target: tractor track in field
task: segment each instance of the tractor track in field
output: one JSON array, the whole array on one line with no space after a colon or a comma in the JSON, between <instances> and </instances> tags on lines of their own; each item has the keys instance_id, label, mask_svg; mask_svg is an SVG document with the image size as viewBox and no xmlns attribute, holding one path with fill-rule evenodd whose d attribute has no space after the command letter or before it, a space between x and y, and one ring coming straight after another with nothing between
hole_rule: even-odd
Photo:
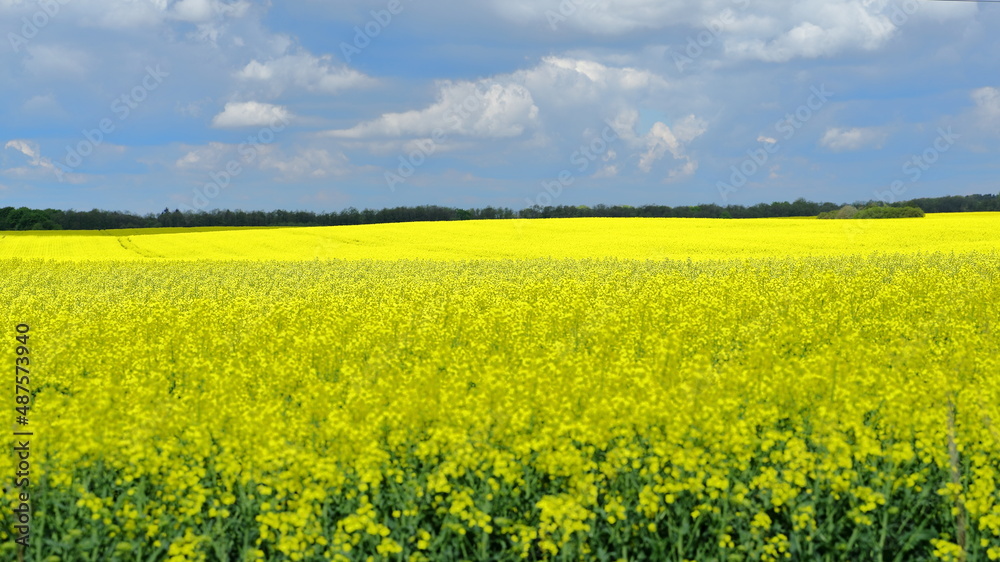
<instances>
[{"instance_id":1,"label":"tractor track in field","mask_svg":"<svg viewBox=\"0 0 1000 562\"><path fill-rule=\"evenodd\" d=\"M127 251L134 252L142 257L155 259L160 258L165 258L165 256L156 254L147 250L143 250L133 241L131 237L116 237L119 244Z\"/></svg>"}]
</instances>

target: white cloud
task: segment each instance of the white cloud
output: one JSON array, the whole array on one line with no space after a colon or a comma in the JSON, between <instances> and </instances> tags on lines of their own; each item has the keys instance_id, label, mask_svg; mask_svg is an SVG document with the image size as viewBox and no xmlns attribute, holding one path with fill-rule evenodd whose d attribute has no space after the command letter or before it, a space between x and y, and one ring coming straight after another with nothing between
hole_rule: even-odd
<instances>
[{"instance_id":1,"label":"white cloud","mask_svg":"<svg viewBox=\"0 0 1000 562\"><path fill-rule=\"evenodd\" d=\"M174 167L183 172L202 173L225 169L231 160L237 162L244 168L251 168L263 171L276 171L282 179L320 178L332 176L342 176L358 169L351 166L348 159L342 152L329 150L321 147L304 147L284 148L274 144L256 144L251 149L246 146L217 142L199 146L181 145L183 155L174 161Z\"/></svg>"},{"instance_id":2,"label":"white cloud","mask_svg":"<svg viewBox=\"0 0 1000 562\"><path fill-rule=\"evenodd\" d=\"M26 47L27 57L23 63L27 71L36 76L57 77L64 79L69 76L74 76L80 78L85 77L91 70L95 63L93 58L80 49L58 45L35 42Z\"/></svg>"},{"instance_id":3,"label":"white cloud","mask_svg":"<svg viewBox=\"0 0 1000 562\"><path fill-rule=\"evenodd\" d=\"M627 67L611 67L591 60L551 56L543 59L541 64L530 71L524 72L526 82L530 82L534 79L550 79L557 76L581 82L584 76L595 88L608 88L626 90L633 90L646 88L653 84L660 85L666 85L662 78L648 71Z\"/></svg>"},{"instance_id":4,"label":"white cloud","mask_svg":"<svg viewBox=\"0 0 1000 562\"><path fill-rule=\"evenodd\" d=\"M73 173L64 173L53 163L51 159L42 155L38 144L33 141L22 139L13 139L4 144L4 148L18 151L28 158L28 167L16 167L3 170L4 175L23 177L54 174L62 180L71 183L80 183L84 181L82 175Z\"/></svg>"},{"instance_id":5,"label":"white cloud","mask_svg":"<svg viewBox=\"0 0 1000 562\"><path fill-rule=\"evenodd\" d=\"M231 102L226 104L224 110L213 118L212 126L219 128L231 128L275 125L279 123L286 123L292 118L292 114L284 107L271 104L251 101L252 102Z\"/></svg>"},{"instance_id":6,"label":"white cloud","mask_svg":"<svg viewBox=\"0 0 1000 562\"><path fill-rule=\"evenodd\" d=\"M651 172L655 163L669 154L676 160L684 160L685 169L671 171L671 175L692 173L697 165L685 153L684 146L706 131L706 123L693 115L678 119L670 125L661 121L653 123L649 131L643 135L638 135L639 115L637 106L662 106L665 100L671 99L672 87L663 77L651 71L627 66L613 66L586 59L552 56L545 58L535 67L514 73L514 77L528 87L541 109L543 117L553 113L555 118L575 121L580 115L613 116L609 122L638 159L637 168L644 173ZM622 170L617 165L613 170L616 174Z\"/></svg>"},{"instance_id":7,"label":"white cloud","mask_svg":"<svg viewBox=\"0 0 1000 562\"><path fill-rule=\"evenodd\" d=\"M22 153L29 158L28 162L29 166L42 168L48 170L55 171L55 166L50 159L41 155L41 152L37 143L29 140L19 139L14 139L6 143L4 149L12 149Z\"/></svg>"},{"instance_id":8,"label":"white cloud","mask_svg":"<svg viewBox=\"0 0 1000 562\"><path fill-rule=\"evenodd\" d=\"M965 139L979 150L992 150L995 145L993 139L998 136L998 130L1000 130L1000 88L988 86L972 90L969 94L974 106L963 111L956 122L956 127L973 135Z\"/></svg>"},{"instance_id":9,"label":"white cloud","mask_svg":"<svg viewBox=\"0 0 1000 562\"><path fill-rule=\"evenodd\" d=\"M665 79L652 72L635 68L609 66L595 61L577 58L549 56L544 58L536 67L519 71L509 76L510 80L524 84L541 103L553 109L566 106L604 104L610 101L617 104L627 98L637 98L665 92L669 87Z\"/></svg>"},{"instance_id":10,"label":"white cloud","mask_svg":"<svg viewBox=\"0 0 1000 562\"><path fill-rule=\"evenodd\" d=\"M602 35L613 35L660 27L665 21L689 19L692 9L684 10L684 3L678 1L630 0L617 2L581 0L493 0L493 7L502 16L519 24L543 26L550 31L574 29Z\"/></svg>"},{"instance_id":11,"label":"white cloud","mask_svg":"<svg viewBox=\"0 0 1000 562\"><path fill-rule=\"evenodd\" d=\"M878 127L857 127L844 129L835 127L828 129L820 140L820 145L825 147L835 152L858 150L864 148L870 148L881 149L888 136L886 131Z\"/></svg>"},{"instance_id":12,"label":"white cloud","mask_svg":"<svg viewBox=\"0 0 1000 562\"><path fill-rule=\"evenodd\" d=\"M261 170L277 170L284 179L313 178L321 178L331 176L341 176L350 172L351 168L347 157L342 153L338 152L332 153L326 149L318 148L297 149L289 154L287 151L278 149L272 145L261 146L261 158L259 166Z\"/></svg>"},{"instance_id":13,"label":"white cloud","mask_svg":"<svg viewBox=\"0 0 1000 562\"><path fill-rule=\"evenodd\" d=\"M673 178L692 174L697 168L697 162L691 159L685 152L685 146L707 130L707 123L693 115L689 115L677 121L672 128L663 122L655 122L645 135L637 135L636 130L640 114L635 110L625 110L618 114L610 123L620 137L629 145L640 149L638 156L638 169L645 173L651 172L654 164L669 153L673 159L684 162L681 167L672 169L667 176Z\"/></svg>"},{"instance_id":14,"label":"white cloud","mask_svg":"<svg viewBox=\"0 0 1000 562\"><path fill-rule=\"evenodd\" d=\"M767 14L771 23L741 32L734 30L734 37L727 37L724 41L726 53L736 59L755 59L770 62L784 62L797 58L814 58L830 56L846 51L858 50L871 51L882 47L896 33L897 29L885 7L879 7L877 3L852 0L835 0L831 2L812 0L805 2L796 2L789 6L786 15L776 11Z\"/></svg>"},{"instance_id":15,"label":"white cloud","mask_svg":"<svg viewBox=\"0 0 1000 562\"><path fill-rule=\"evenodd\" d=\"M587 108L592 111L606 110L602 106L616 106L625 104L624 98L646 96L652 91L663 91L668 84L659 76L649 71L626 67L610 67L594 61L561 57L546 57L535 67L476 81L442 81L438 83L437 102L422 109L386 114L351 128L328 132L332 136L351 139L376 138L428 137L437 129L446 134L478 138L512 138L540 128L543 109L554 112Z\"/></svg>"},{"instance_id":16,"label":"white cloud","mask_svg":"<svg viewBox=\"0 0 1000 562\"><path fill-rule=\"evenodd\" d=\"M202 170L218 168L222 162L224 156L233 149L233 146L225 143L217 142L210 142L208 145L196 147L191 149L174 163L177 168L186 169L197 169Z\"/></svg>"},{"instance_id":17,"label":"white cloud","mask_svg":"<svg viewBox=\"0 0 1000 562\"><path fill-rule=\"evenodd\" d=\"M74 2L63 8L68 11L75 11L83 24L102 28L132 30L137 28L154 26L171 21L178 21L202 25L242 17L249 11L251 4L245 0L228 1L214 0L180 0L176 1L162 0L90 0L86 2Z\"/></svg>"},{"instance_id":18,"label":"white cloud","mask_svg":"<svg viewBox=\"0 0 1000 562\"><path fill-rule=\"evenodd\" d=\"M212 101L212 98L205 98L185 103L176 102L175 106L175 110L178 114L189 117L200 117L203 111L203 107Z\"/></svg>"},{"instance_id":19,"label":"white cloud","mask_svg":"<svg viewBox=\"0 0 1000 562\"><path fill-rule=\"evenodd\" d=\"M694 3L677 0L625 0L616 2L573 0L493 0L493 8L500 16L519 25L543 29L547 34L573 31L602 36L620 36L648 30L688 29L675 34L686 49L686 38L695 38L703 31L711 35L710 45L718 40L729 58L782 62L797 58L818 58L851 51L869 51L881 48L903 27L917 19L957 19L974 17L976 6L935 6L930 2L909 3L881 0L709 0Z\"/></svg>"},{"instance_id":20,"label":"white cloud","mask_svg":"<svg viewBox=\"0 0 1000 562\"><path fill-rule=\"evenodd\" d=\"M619 171L619 168L617 164L611 165L606 165L592 175L593 178L611 178L617 176Z\"/></svg>"},{"instance_id":21,"label":"white cloud","mask_svg":"<svg viewBox=\"0 0 1000 562\"><path fill-rule=\"evenodd\" d=\"M211 20L219 13L218 2L210 0L180 0L175 2L169 13L171 16L181 21L197 23L205 22Z\"/></svg>"},{"instance_id":22,"label":"white cloud","mask_svg":"<svg viewBox=\"0 0 1000 562\"><path fill-rule=\"evenodd\" d=\"M427 108L399 113L387 113L374 120L363 123L349 129L332 131L327 134L336 137L357 139L387 137L391 138L431 136L436 130L442 133L482 138L503 138L520 136L527 129L536 126L539 111L529 90L522 85L513 83L508 78L501 81L493 79L476 82L439 82L438 100Z\"/></svg>"},{"instance_id":23,"label":"white cloud","mask_svg":"<svg viewBox=\"0 0 1000 562\"><path fill-rule=\"evenodd\" d=\"M656 122L651 128L649 132L646 136L646 152L642 154L639 160L638 167L643 171L648 173L651 169L654 162L662 158L668 149L676 159L680 153L680 142L669 128L663 122Z\"/></svg>"},{"instance_id":24,"label":"white cloud","mask_svg":"<svg viewBox=\"0 0 1000 562\"><path fill-rule=\"evenodd\" d=\"M368 86L374 83L373 79L359 72L342 65L335 66L330 55L318 57L308 53L299 53L282 56L263 62L254 59L237 72L237 77L248 83L263 84L268 95L277 96L289 88L296 88L317 93L334 94L346 89Z\"/></svg>"},{"instance_id":25,"label":"white cloud","mask_svg":"<svg viewBox=\"0 0 1000 562\"><path fill-rule=\"evenodd\" d=\"M42 95L36 95L27 100L22 106L23 111L30 113L54 115L64 115L65 112L56 99L55 94L49 93Z\"/></svg>"},{"instance_id":26,"label":"white cloud","mask_svg":"<svg viewBox=\"0 0 1000 562\"><path fill-rule=\"evenodd\" d=\"M4 148L17 150L32 159L31 162L34 166L38 164L40 156L40 152L37 143L30 141L19 139L14 139L6 143Z\"/></svg>"},{"instance_id":27,"label":"white cloud","mask_svg":"<svg viewBox=\"0 0 1000 562\"><path fill-rule=\"evenodd\" d=\"M979 118L988 122L992 122L1000 118L1000 89L993 87L982 87L971 92L971 97L976 105L976 114Z\"/></svg>"},{"instance_id":28,"label":"white cloud","mask_svg":"<svg viewBox=\"0 0 1000 562\"><path fill-rule=\"evenodd\" d=\"M670 125L657 121L646 134L636 133L639 117L637 106L661 103L670 86L662 77L648 70L611 66L587 59L551 56L544 58L533 67L472 82L439 81L437 100L427 107L404 112L388 113L350 128L326 133L356 147L367 145L370 151L400 150L398 143L387 145L387 140L404 140L402 148L436 135L443 140L435 144L435 149L450 149L472 141L518 139L522 150L539 150L555 138L575 139L582 136L585 145L602 133L591 128L579 132L580 117L585 116L584 122L613 115L614 127L629 153L624 156L637 160L637 169L644 173L651 172L655 164L668 156L683 163L668 174L673 177L691 174L698 166L685 152L686 145L706 131L706 122L692 115L677 119ZM622 172L622 165L610 164L595 173L601 177L609 177ZM610 149L603 157L606 162L618 157L618 150Z\"/></svg>"}]
</instances>

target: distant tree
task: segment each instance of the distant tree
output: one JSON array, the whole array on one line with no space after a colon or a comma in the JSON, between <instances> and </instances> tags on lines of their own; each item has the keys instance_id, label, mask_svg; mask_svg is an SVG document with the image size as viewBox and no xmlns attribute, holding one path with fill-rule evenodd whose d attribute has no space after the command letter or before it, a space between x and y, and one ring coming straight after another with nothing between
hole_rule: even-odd
<instances>
[{"instance_id":1,"label":"distant tree","mask_svg":"<svg viewBox=\"0 0 1000 562\"><path fill-rule=\"evenodd\" d=\"M850 218L860 211L885 208L890 209L915 208L898 216L920 216L914 213L941 212L1000 211L1000 197L996 194L919 198L890 204L874 200L841 207L832 202L814 203L800 197L793 202L759 203L751 206L706 204L674 207L652 204L640 206L599 204L592 207L581 205L534 206L517 211L507 208L462 209L433 205L359 210L353 207L342 210L323 213L299 210L248 211L240 210L184 211L164 209L158 214L139 215L127 212L94 209L87 211L0 207L0 230L55 229L89 230L149 227L254 226L327 226L419 221L438 221L483 219L597 217L659 217L754 218L815 215L819 218ZM883 216L894 211L874 210L862 216Z\"/></svg>"}]
</instances>

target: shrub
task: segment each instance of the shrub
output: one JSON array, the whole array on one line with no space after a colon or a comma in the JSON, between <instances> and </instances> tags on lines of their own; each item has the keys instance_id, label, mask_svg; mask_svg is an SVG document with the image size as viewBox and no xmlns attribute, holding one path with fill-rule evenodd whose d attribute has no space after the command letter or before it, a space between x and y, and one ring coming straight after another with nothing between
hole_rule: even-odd
<instances>
[{"instance_id":1,"label":"shrub","mask_svg":"<svg viewBox=\"0 0 1000 562\"><path fill-rule=\"evenodd\" d=\"M894 218L924 217L924 211L917 207L899 207L877 206L869 207L859 210L855 207L851 205L847 205L835 211L824 212L817 215L817 219L849 219L853 218L860 219Z\"/></svg>"},{"instance_id":2,"label":"shrub","mask_svg":"<svg viewBox=\"0 0 1000 562\"><path fill-rule=\"evenodd\" d=\"M844 205L841 209L837 211L836 218L841 219L849 219L854 218L859 212L857 208L852 205Z\"/></svg>"},{"instance_id":3,"label":"shrub","mask_svg":"<svg viewBox=\"0 0 1000 562\"><path fill-rule=\"evenodd\" d=\"M868 207L858 212L854 217L860 219L897 218L923 217L924 213L920 208L914 207L898 207L878 206L876 207Z\"/></svg>"}]
</instances>

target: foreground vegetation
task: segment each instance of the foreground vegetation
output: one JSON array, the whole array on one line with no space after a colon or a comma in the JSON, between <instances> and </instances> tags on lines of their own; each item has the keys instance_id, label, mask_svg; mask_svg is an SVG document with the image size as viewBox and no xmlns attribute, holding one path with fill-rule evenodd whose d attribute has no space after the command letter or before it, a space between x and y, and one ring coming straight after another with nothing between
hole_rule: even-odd
<instances>
[{"instance_id":1,"label":"foreground vegetation","mask_svg":"<svg viewBox=\"0 0 1000 562\"><path fill-rule=\"evenodd\" d=\"M859 209L853 206L849 205L843 207L839 210L820 213L816 218L823 219L871 219L894 218L918 218L926 216L924 211L917 207L900 207L876 206Z\"/></svg>"},{"instance_id":2,"label":"foreground vegetation","mask_svg":"<svg viewBox=\"0 0 1000 562\"><path fill-rule=\"evenodd\" d=\"M3 359L14 365L13 325L24 322L32 327L32 428L40 437L32 451L33 534L26 561L187 560L845 560L1000 559L1000 379L1000 240L984 251L932 216L922 221L900 221L950 245L955 253L906 253L908 238L879 239L883 253L857 255L843 236L824 239L836 255L691 260L529 257L539 243L559 257L575 249L551 236L513 247L520 257L468 261L419 259L275 261L255 244L243 243L244 260L191 261L164 257L78 261L4 258L2 323L12 336ZM194 233L202 242L185 246L186 257L211 254L229 235L263 233L293 246L299 229ZM740 239L761 249L802 233L776 227ZM0 532L0 558L14 560L9 521ZM63 258L60 236L39 236L53 256ZM15 491L7 488L0 505L9 518ZM810 221L840 236L840 221ZM13 474L12 458L4 455L0 472ZM681 234L662 243L689 247ZM738 244L717 240L735 256Z\"/></svg>"}]
</instances>

